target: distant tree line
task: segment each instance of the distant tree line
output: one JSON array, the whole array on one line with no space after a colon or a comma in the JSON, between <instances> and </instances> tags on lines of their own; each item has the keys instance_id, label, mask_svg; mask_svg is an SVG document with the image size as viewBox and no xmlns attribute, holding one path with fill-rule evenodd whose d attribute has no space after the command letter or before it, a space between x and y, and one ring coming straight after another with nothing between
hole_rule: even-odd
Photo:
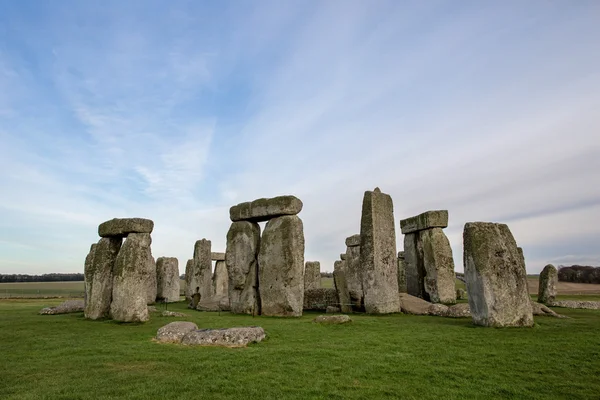
<instances>
[{"instance_id":1,"label":"distant tree line","mask_svg":"<svg viewBox=\"0 0 600 400\"><path fill-rule=\"evenodd\" d=\"M84 275L81 273L52 273L50 274L35 275L19 274L0 274L0 283L25 282L46 282L69 281L84 281Z\"/></svg>"},{"instance_id":2,"label":"distant tree line","mask_svg":"<svg viewBox=\"0 0 600 400\"><path fill-rule=\"evenodd\" d=\"M600 284L600 267L574 265L572 266L558 266L558 280L563 282L584 283L591 283Z\"/></svg>"},{"instance_id":3,"label":"distant tree line","mask_svg":"<svg viewBox=\"0 0 600 400\"><path fill-rule=\"evenodd\" d=\"M333 273L331 272L322 272L320 273L321 277L328 278L333 278Z\"/></svg>"}]
</instances>

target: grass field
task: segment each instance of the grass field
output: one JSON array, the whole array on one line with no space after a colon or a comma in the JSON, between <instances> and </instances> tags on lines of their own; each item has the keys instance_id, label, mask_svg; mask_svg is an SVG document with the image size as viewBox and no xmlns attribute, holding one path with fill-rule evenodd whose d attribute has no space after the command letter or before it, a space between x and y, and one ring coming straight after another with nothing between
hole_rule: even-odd
<instances>
[{"instance_id":1,"label":"grass field","mask_svg":"<svg viewBox=\"0 0 600 400\"><path fill-rule=\"evenodd\" d=\"M109 321L87 321L81 313L52 316L36 315L41 307L58 304L60 300L0 300L0 397L7 399L163 398L258 399L361 399L370 398L437 399L597 399L600 392L600 311L555 309L571 317L567 319L536 317L536 327L521 329L494 329L474 327L469 319L450 319L437 317L401 315L379 316L354 315L352 324L344 326L321 326L310 322L318 314L308 314L296 320L197 312L185 309L184 303L169 304L169 309L185 312L190 317L177 319L154 316L147 324L120 324ZM159 344L151 340L160 326L176 319L194 321L202 328L261 325L269 335L264 342L240 349L193 347Z\"/></svg>"}]
</instances>

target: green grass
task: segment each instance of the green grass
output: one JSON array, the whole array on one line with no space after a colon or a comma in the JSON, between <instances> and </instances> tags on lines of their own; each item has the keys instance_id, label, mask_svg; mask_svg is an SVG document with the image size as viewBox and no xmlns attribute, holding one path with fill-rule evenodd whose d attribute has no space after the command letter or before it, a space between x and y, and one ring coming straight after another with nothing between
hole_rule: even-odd
<instances>
[{"instance_id":1,"label":"green grass","mask_svg":"<svg viewBox=\"0 0 600 400\"><path fill-rule=\"evenodd\" d=\"M84 281L73 281L71 282L34 282L12 283L0 283L0 298L29 297L83 297L84 293Z\"/></svg>"},{"instance_id":2,"label":"green grass","mask_svg":"<svg viewBox=\"0 0 600 400\"><path fill-rule=\"evenodd\" d=\"M308 314L296 320L197 312L185 309L184 303L169 304L169 309L186 312L190 317L180 319L194 321L202 328L260 325L269 335L264 342L240 349L191 347L155 343L151 340L160 326L177 319L154 316L147 324L120 324L109 321L87 321L82 314L43 316L35 314L44 306L58 304L58 300L0 300L0 397L8 399L148 398L273 399L361 399L370 398L439 399L546 399L550 398L597 399L600 392L600 311L555 309L572 317L568 319L536 317L536 327L520 329L497 329L474 327L468 319L450 319L437 317L401 315L379 316L353 315L354 322L344 326L322 326L310 322L318 314Z\"/></svg>"}]
</instances>

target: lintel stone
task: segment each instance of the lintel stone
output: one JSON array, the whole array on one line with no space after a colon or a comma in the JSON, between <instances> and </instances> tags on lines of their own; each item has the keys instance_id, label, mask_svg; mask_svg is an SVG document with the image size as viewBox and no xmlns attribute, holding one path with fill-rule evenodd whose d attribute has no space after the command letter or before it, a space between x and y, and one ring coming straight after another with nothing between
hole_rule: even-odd
<instances>
[{"instance_id":1,"label":"lintel stone","mask_svg":"<svg viewBox=\"0 0 600 400\"><path fill-rule=\"evenodd\" d=\"M428 211L413 217L408 218L400 221L401 231L404 234L412 233L423 230L437 227L444 228L448 226L448 210L435 210L433 211Z\"/></svg>"},{"instance_id":2,"label":"lintel stone","mask_svg":"<svg viewBox=\"0 0 600 400\"><path fill-rule=\"evenodd\" d=\"M240 221L263 222L278 217L286 215L296 215L302 210L303 204L301 200L292 195L285 195L272 198L262 198L249 202L241 203L230 208L230 218L233 222Z\"/></svg>"},{"instance_id":3,"label":"lintel stone","mask_svg":"<svg viewBox=\"0 0 600 400\"><path fill-rule=\"evenodd\" d=\"M150 233L153 231L154 223L152 220L141 218L114 218L113 220L106 221L99 225L98 229L98 233L100 237L126 236L130 233Z\"/></svg>"},{"instance_id":4,"label":"lintel stone","mask_svg":"<svg viewBox=\"0 0 600 400\"><path fill-rule=\"evenodd\" d=\"M360 234L356 234L345 239L346 246L351 247L360 246L361 242L361 239Z\"/></svg>"}]
</instances>

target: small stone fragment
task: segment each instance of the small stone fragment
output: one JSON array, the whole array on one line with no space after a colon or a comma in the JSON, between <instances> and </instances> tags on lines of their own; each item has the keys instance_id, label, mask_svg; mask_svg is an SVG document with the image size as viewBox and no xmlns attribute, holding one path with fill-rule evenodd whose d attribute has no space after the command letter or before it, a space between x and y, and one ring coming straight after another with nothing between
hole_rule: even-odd
<instances>
[{"instance_id":1,"label":"small stone fragment","mask_svg":"<svg viewBox=\"0 0 600 400\"><path fill-rule=\"evenodd\" d=\"M257 343L262 341L266 335L264 329L260 327L233 327L235 328L193 330L189 332L182 338L181 343L185 345L217 346L228 347L244 347L251 343Z\"/></svg>"},{"instance_id":2,"label":"small stone fragment","mask_svg":"<svg viewBox=\"0 0 600 400\"><path fill-rule=\"evenodd\" d=\"M352 319L347 315L320 315L313 320L313 322L317 323L326 324L343 324L352 322Z\"/></svg>"},{"instance_id":3,"label":"small stone fragment","mask_svg":"<svg viewBox=\"0 0 600 400\"><path fill-rule=\"evenodd\" d=\"M47 315L53 315L71 313L80 312L84 312L85 304L84 300L68 300L54 307L48 307L41 310L38 314Z\"/></svg>"},{"instance_id":4,"label":"small stone fragment","mask_svg":"<svg viewBox=\"0 0 600 400\"><path fill-rule=\"evenodd\" d=\"M188 315L183 313L164 310L166 311L162 311L161 316L166 317L187 317Z\"/></svg>"}]
</instances>

